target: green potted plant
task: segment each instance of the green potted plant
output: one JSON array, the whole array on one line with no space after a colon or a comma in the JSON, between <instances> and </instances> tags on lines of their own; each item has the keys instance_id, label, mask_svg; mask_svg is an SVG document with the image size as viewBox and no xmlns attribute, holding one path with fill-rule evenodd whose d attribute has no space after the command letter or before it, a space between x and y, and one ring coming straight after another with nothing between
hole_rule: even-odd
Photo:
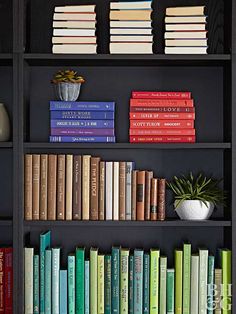
<instances>
[{"instance_id":1,"label":"green potted plant","mask_svg":"<svg viewBox=\"0 0 236 314\"><path fill-rule=\"evenodd\" d=\"M66 70L64 71L58 71L54 76L52 82L54 84L57 96L60 100L65 101L75 101L78 99L80 92L81 86L85 81L83 77L78 75L76 71L72 70Z\"/></svg>"},{"instance_id":2,"label":"green potted plant","mask_svg":"<svg viewBox=\"0 0 236 314\"><path fill-rule=\"evenodd\" d=\"M181 177L174 176L173 181L166 184L174 194L174 206L177 213L180 218L186 220L204 220L209 219L213 212L215 206L220 204L224 205L225 197L225 193L219 186L220 180L213 179L206 176L202 174L195 176L191 173L187 176L182 175Z\"/></svg>"}]
</instances>

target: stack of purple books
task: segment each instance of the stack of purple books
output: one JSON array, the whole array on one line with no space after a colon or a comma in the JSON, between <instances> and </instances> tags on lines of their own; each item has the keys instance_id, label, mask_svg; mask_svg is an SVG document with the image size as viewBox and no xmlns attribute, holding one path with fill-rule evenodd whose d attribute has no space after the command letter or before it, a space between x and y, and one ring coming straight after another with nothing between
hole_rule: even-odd
<instances>
[{"instance_id":1,"label":"stack of purple books","mask_svg":"<svg viewBox=\"0 0 236 314\"><path fill-rule=\"evenodd\" d=\"M50 101L50 123L51 133L49 138L50 142L71 142L88 143L114 142L116 141L115 134L115 102L85 102L81 101L77 102L63 101Z\"/></svg>"}]
</instances>

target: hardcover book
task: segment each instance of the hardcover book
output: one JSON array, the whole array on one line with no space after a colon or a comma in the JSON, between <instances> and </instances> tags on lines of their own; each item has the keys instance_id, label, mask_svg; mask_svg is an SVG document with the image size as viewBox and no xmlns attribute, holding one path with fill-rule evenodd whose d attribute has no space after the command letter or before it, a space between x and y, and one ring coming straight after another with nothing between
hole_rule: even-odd
<instances>
[{"instance_id":1,"label":"hardcover book","mask_svg":"<svg viewBox=\"0 0 236 314\"><path fill-rule=\"evenodd\" d=\"M134 252L134 313L137 314L142 314L143 312L143 265L144 251L140 249L135 249Z\"/></svg>"},{"instance_id":2,"label":"hardcover book","mask_svg":"<svg viewBox=\"0 0 236 314\"><path fill-rule=\"evenodd\" d=\"M77 102L67 101L51 101L50 104L50 109L51 111L56 110L60 110L65 111L69 110L86 111L114 111L115 109L115 103L113 102L85 102L81 101Z\"/></svg>"}]
</instances>

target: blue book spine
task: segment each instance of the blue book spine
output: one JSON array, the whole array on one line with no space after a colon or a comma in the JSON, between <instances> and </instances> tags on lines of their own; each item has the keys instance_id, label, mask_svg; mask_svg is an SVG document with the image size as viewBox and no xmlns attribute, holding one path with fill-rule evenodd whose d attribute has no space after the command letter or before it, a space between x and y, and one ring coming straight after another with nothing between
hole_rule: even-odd
<instances>
[{"instance_id":1,"label":"blue book spine","mask_svg":"<svg viewBox=\"0 0 236 314\"><path fill-rule=\"evenodd\" d=\"M149 278L150 271L149 267L150 263L150 258L149 254L144 254L144 260L143 277L143 313L147 313L149 314L150 310L149 307L150 301L149 303L150 292L149 294L150 280L150 276Z\"/></svg>"},{"instance_id":2,"label":"blue book spine","mask_svg":"<svg viewBox=\"0 0 236 314\"><path fill-rule=\"evenodd\" d=\"M213 293L214 283L214 271L215 257L210 255L208 258L208 291L207 296L208 296L207 300L208 304L208 308L207 313L209 314L213 314L214 310L214 297Z\"/></svg>"},{"instance_id":3,"label":"blue book spine","mask_svg":"<svg viewBox=\"0 0 236 314\"><path fill-rule=\"evenodd\" d=\"M118 247L113 247L112 250L112 255L111 260L112 258L111 266L112 264L111 274L112 278L111 279L112 284L111 289L112 308L112 312L113 314L115 313L119 314L120 304L119 304L120 276L120 248Z\"/></svg>"},{"instance_id":4,"label":"blue book spine","mask_svg":"<svg viewBox=\"0 0 236 314\"><path fill-rule=\"evenodd\" d=\"M131 216L132 198L132 172L134 169L134 162L126 162L126 220L131 220Z\"/></svg>"},{"instance_id":5,"label":"blue book spine","mask_svg":"<svg viewBox=\"0 0 236 314\"><path fill-rule=\"evenodd\" d=\"M33 304L34 314L40 313L39 312L39 255L34 255L33 261L34 263L34 271L33 278L34 280L33 285L34 285L33 289L34 293Z\"/></svg>"},{"instance_id":6,"label":"blue book spine","mask_svg":"<svg viewBox=\"0 0 236 314\"><path fill-rule=\"evenodd\" d=\"M51 136L86 136L86 137L90 136L94 137L101 136L115 136L115 132L114 129L101 129L103 128L97 129L91 129L73 128L51 128Z\"/></svg>"},{"instance_id":7,"label":"blue book spine","mask_svg":"<svg viewBox=\"0 0 236 314\"><path fill-rule=\"evenodd\" d=\"M60 268L60 248L52 248L52 314L59 314L59 301L60 303L59 296L59 286Z\"/></svg>"},{"instance_id":8,"label":"blue book spine","mask_svg":"<svg viewBox=\"0 0 236 314\"><path fill-rule=\"evenodd\" d=\"M67 101L69 102L61 101L51 101L50 104L50 109L51 111L56 110L68 110L95 111L114 111L115 109L115 103L113 102L81 102L83 101L77 102L73 102Z\"/></svg>"},{"instance_id":9,"label":"blue book spine","mask_svg":"<svg viewBox=\"0 0 236 314\"><path fill-rule=\"evenodd\" d=\"M90 279L90 263L87 259L85 262L85 314L89 314L90 312L90 291L89 293L90 285L89 287Z\"/></svg>"},{"instance_id":10,"label":"blue book spine","mask_svg":"<svg viewBox=\"0 0 236 314\"><path fill-rule=\"evenodd\" d=\"M115 137L101 137L103 136L97 137L89 137L71 136L50 136L49 140L53 143L58 142L67 143L65 142L74 143L104 143L110 142L114 143L115 141Z\"/></svg>"},{"instance_id":11,"label":"blue book spine","mask_svg":"<svg viewBox=\"0 0 236 314\"><path fill-rule=\"evenodd\" d=\"M77 127L84 128L114 128L114 120L51 120L51 128L69 128L67 127L74 128L79 128Z\"/></svg>"},{"instance_id":12,"label":"blue book spine","mask_svg":"<svg viewBox=\"0 0 236 314\"><path fill-rule=\"evenodd\" d=\"M64 119L72 120L87 119L92 120L90 119L99 120L114 120L114 116L115 118L114 112L93 111L92 111L51 111L50 118L51 116L51 120Z\"/></svg>"},{"instance_id":13,"label":"blue book spine","mask_svg":"<svg viewBox=\"0 0 236 314\"><path fill-rule=\"evenodd\" d=\"M143 258L144 254L143 250L135 250L134 253L134 313L137 314L142 314L143 312Z\"/></svg>"},{"instance_id":14,"label":"blue book spine","mask_svg":"<svg viewBox=\"0 0 236 314\"><path fill-rule=\"evenodd\" d=\"M51 314L52 306L51 302L52 286L51 277L52 279L52 256L50 248L45 251L45 314Z\"/></svg>"},{"instance_id":15,"label":"blue book spine","mask_svg":"<svg viewBox=\"0 0 236 314\"><path fill-rule=\"evenodd\" d=\"M71 314L75 314L75 256L73 255L69 255L68 258L68 313Z\"/></svg>"},{"instance_id":16,"label":"blue book spine","mask_svg":"<svg viewBox=\"0 0 236 314\"><path fill-rule=\"evenodd\" d=\"M60 314L67 314L67 281L67 270L60 270Z\"/></svg>"}]
</instances>

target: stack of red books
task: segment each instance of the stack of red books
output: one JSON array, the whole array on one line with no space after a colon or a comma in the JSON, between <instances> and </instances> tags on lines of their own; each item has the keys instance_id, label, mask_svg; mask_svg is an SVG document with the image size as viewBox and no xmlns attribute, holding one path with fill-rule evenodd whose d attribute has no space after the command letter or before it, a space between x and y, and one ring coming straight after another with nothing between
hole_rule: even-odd
<instances>
[{"instance_id":1,"label":"stack of red books","mask_svg":"<svg viewBox=\"0 0 236 314\"><path fill-rule=\"evenodd\" d=\"M196 141L194 124L195 114L194 102L191 98L191 92L167 92L133 91L130 101L130 127L129 134L131 143L193 143Z\"/></svg>"}]
</instances>

